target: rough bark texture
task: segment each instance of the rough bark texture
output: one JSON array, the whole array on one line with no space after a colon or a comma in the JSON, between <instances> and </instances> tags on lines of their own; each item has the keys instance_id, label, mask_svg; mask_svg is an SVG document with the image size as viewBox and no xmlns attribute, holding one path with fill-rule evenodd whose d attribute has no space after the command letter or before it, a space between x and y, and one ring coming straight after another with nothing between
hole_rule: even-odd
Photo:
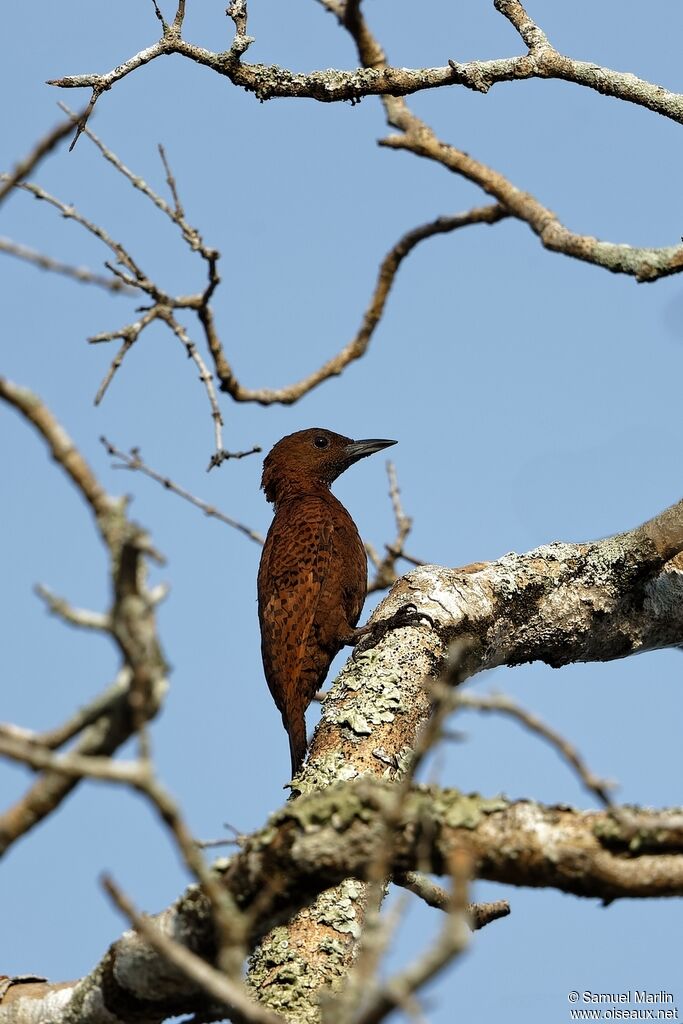
<instances>
[{"instance_id":1,"label":"rough bark texture","mask_svg":"<svg viewBox=\"0 0 683 1024\"><path fill-rule=\"evenodd\" d=\"M683 896L683 808L660 811L627 810L582 812L566 806L550 806L416 785L407 798L394 832L388 867L392 873L420 869L443 874L454 849L467 850L479 878L520 886L547 887L608 902L620 898ZM216 869L244 910L257 901L262 912L251 938L256 943L263 928L290 917L293 912L306 908L287 929L277 926L268 941L281 955L269 962L280 1009L310 1016L316 1005L312 976L300 967L297 940L307 947L306 924L321 935L331 966L326 983L339 979L347 938L356 935L349 903L323 890L345 879L343 893L355 901L362 899L363 878L385 846L386 813L393 800L393 785L366 777L303 796L285 805L233 860L217 862ZM93 974L70 989L50 992L51 1008L66 1004L68 1008L42 1016L29 1016L38 1001L47 1014L47 996L18 998L0 1009L1 1024L38 1020L64 1024L135 1021L155 1024L171 1014L203 1008L197 990L132 932L127 932L110 949ZM175 904L155 919L164 932L211 960L214 938L208 902L194 885ZM263 954L258 965L266 972Z\"/></svg>"},{"instance_id":2,"label":"rough bark texture","mask_svg":"<svg viewBox=\"0 0 683 1024\"><path fill-rule=\"evenodd\" d=\"M351 961L364 911L366 873L386 847L387 803L430 709L424 679L443 675L453 643L462 640L469 674L501 664L516 665L538 659L556 667L576 661L604 660L683 643L683 576L676 559L683 544L683 507L680 503L632 532L588 544L550 544L523 555L509 554L495 562L458 569L424 566L401 579L375 615L382 619L410 600L435 623L393 631L374 649L358 652L341 673L325 703L306 768L296 782L297 799L289 802L231 861L217 862L217 869L243 910L257 901L258 913L250 942L256 947L249 982L258 998L275 1009L313 1019L321 989L343 977ZM603 899L683 895L683 811L580 812L572 809L416 787L403 806L387 861L388 871L444 870L447 853L459 845L471 852L476 876L513 885L553 887L568 893ZM50 1020L60 1024L135 1021L155 1024L169 1014L201 1006L195 989L137 936L127 932L68 999L69 988L51 992L52 1008L41 999L16 999L0 1008L0 1023ZM163 930L210 960L214 952L213 926L206 898L194 886L157 918Z\"/></svg>"},{"instance_id":3,"label":"rough bark texture","mask_svg":"<svg viewBox=\"0 0 683 1024\"><path fill-rule=\"evenodd\" d=\"M495 562L459 569L430 566L419 567L400 580L377 612L378 619L392 614L403 602L413 602L434 621L435 626L394 631L379 647L360 653L345 667L327 698L305 770L297 780L297 791L310 792L364 773L395 780L409 761L420 728L429 715L430 704L423 680L441 676L453 642L463 641L468 675L498 665L542 661L555 667L579 661L611 660L639 651L674 645L683 639L683 576L674 562L664 564L681 548L683 507L680 503L631 532L587 544L549 544L521 556L512 553ZM296 991L297 1014L313 1021L318 1011L310 993L322 991L352 964L356 946L343 939L363 925L365 887L353 885L350 893L344 888L326 896L320 928L311 927L318 905L306 911L306 927L298 919L267 937L252 957L250 980L262 999L275 1010ZM337 930L337 944L330 950L329 926Z\"/></svg>"}]
</instances>

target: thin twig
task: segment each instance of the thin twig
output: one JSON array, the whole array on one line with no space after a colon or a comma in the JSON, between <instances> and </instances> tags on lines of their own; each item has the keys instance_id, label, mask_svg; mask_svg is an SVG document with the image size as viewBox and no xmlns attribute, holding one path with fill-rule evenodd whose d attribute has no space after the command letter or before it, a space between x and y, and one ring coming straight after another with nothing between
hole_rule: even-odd
<instances>
[{"instance_id":1,"label":"thin twig","mask_svg":"<svg viewBox=\"0 0 683 1024\"><path fill-rule=\"evenodd\" d=\"M394 875L392 881L396 884L420 897L429 906L446 912L449 908L451 897L447 890L432 881L428 876L416 871L410 871ZM510 904L506 899L492 902L468 904L465 910L468 925L472 931L479 930L495 920L508 916L510 912Z\"/></svg>"},{"instance_id":2,"label":"thin twig","mask_svg":"<svg viewBox=\"0 0 683 1024\"><path fill-rule=\"evenodd\" d=\"M79 118L83 115L76 114L69 117L67 121L61 123L48 133L37 143L29 154L17 163L14 169L10 174L2 176L4 182L0 189L0 204L11 191L16 186L33 171L42 160L73 130L74 118Z\"/></svg>"},{"instance_id":3,"label":"thin twig","mask_svg":"<svg viewBox=\"0 0 683 1024\"><path fill-rule=\"evenodd\" d=\"M509 215L501 205L496 203L451 216L441 216L404 234L385 256L380 265L376 284L357 333L338 353L309 375L292 384L276 389L267 388L251 389L240 384L233 372L217 335L205 326L208 345L215 363L216 373L221 382L221 390L228 392L235 401L246 402L292 404L326 380L338 376L352 362L364 356L383 313L399 267L408 254L421 242L432 237L477 224L495 224Z\"/></svg>"},{"instance_id":4,"label":"thin twig","mask_svg":"<svg viewBox=\"0 0 683 1024\"><path fill-rule=\"evenodd\" d=\"M166 154L164 146L158 143L158 149L166 174L166 180L174 201L175 211L175 216L180 222L184 217L184 210L178 194L175 178L171 170Z\"/></svg>"},{"instance_id":5,"label":"thin twig","mask_svg":"<svg viewBox=\"0 0 683 1024\"><path fill-rule=\"evenodd\" d=\"M103 332L88 338L89 344L97 344L111 341L117 338L122 339L122 344L113 359L95 395L94 404L99 405L126 355L138 339L143 330L156 319L160 317L160 309L159 305L154 305L150 310L146 311L140 319L112 332Z\"/></svg>"},{"instance_id":6,"label":"thin twig","mask_svg":"<svg viewBox=\"0 0 683 1024\"><path fill-rule=\"evenodd\" d=\"M56 595L43 584L36 584L34 589L36 594L44 600L50 612L59 617L68 624L89 630L111 632L112 628L112 620L110 614L95 612L90 610L75 608L67 600Z\"/></svg>"},{"instance_id":7,"label":"thin twig","mask_svg":"<svg viewBox=\"0 0 683 1024\"><path fill-rule=\"evenodd\" d=\"M37 199L44 201L59 211L64 218L73 220L106 245L116 257L117 261L127 269L133 277L125 282L151 294L157 295L153 285L123 246L117 242L102 228L82 215L73 204L67 204L34 183L26 182L21 182L16 187L29 193ZM0 178L6 178L2 174Z\"/></svg>"},{"instance_id":8,"label":"thin twig","mask_svg":"<svg viewBox=\"0 0 683 1024\"><path fill-rule=\"evenodd\" d=\"M285 1024L285 1018L251 999L243 985L238 979L233 980L217 970L188 948L170 938L157 927L152 919L139 913L109 876L103 876L102 885L114 903L151 947L195 983L212 999L222 1003L231 1010L236 1010L241 1021L251 1024Z\"/></svg>"},{"instance_id":9,"label":"thin twig","mask_svg":"<svg viewBox=\"0 0 683 1024\"><path fill-rule=\"evenodd\" d=\"M184 347L189 358L193 360L199 371L199 378L206 390L214 424L215 453L223 453L222 430L224 423L219 407L213 378L196 346L185 329L167 308L159 307L157 315L160 319L165 322ZM208 469L213 468L210 462Z\"/></svg>"},{"instance_id":10,"label":"thin twig","mask_svg":"<svg viewBox=\"0 0 683 1024\"><path fill-rule=\"evenodd\" d=\"M531 731L545 739L572 768L576 773L585 787L606 807L612 807L614 803L608 791L614 788L615 784L597 777L588 767L574 746L564 737L545 723L535 715L514 702L507 695L497 694L481 696L460 692L455 697L455 706L487 713L497 713L509 716L522 724Z\"/></svg>"},{"instance_id":11,"label":"thin twig","mask_svg":"<svg viewBox=\"0 0 683 1024\"><path fill-rule=\"evenodd\" d=\"M0 237L0 251L16 258L32 264L42 269L71 278L81 283L92 284L118 294L134 294L134 289L117 278L111 278L97 273L86 267L75 266L65 263L8 238Z\"/></svg>"},{"instance_id":12,"label":"thin twig","mask_svg":"<svg viewBox=\"0 0 683 1024\"><path fill-rule=\"evenodd\" d=\"M396 536L392 545L385 545L386 555L381 560L374 548L369 544L365 546L369 557L375 567L375 575L368 585L368 594L388 588L394 584L398 578L396 563L398 559L405 558L412 562L412 558L404 555L403 547L412 527L412 519L405 514L402 506L398 481L394 464L389 460L386 464L387 474L389 482L389 491L396 527Z\"/></svg>"},{"instance_id":13,"label":"thin twig","mask_svg":"<svg viewBox=\"0 0 683 1024\"><path fill-rule=\"evenodd\" d=\"M130 453L123 452L103 436L100 440L109 455L119 460L120 467L133 471L138 471L154 480L166 489L182 498L201 510L206 516L214 518L239 531L256 543L260 545L264 544L264 539L260 534L192 494L169 478L159 473L146 464L142 459L139 448L133 448ZM237 458L260 451L258 447L248 452L235 454Z\"/></svg>"},{"instance_id":14,"label":"thin twig","mask_svg":"<svg viewBox=\"0 0 683 1024\"><path fill-rule=\"evenodd\" d=\"M463 952L468 942L468 929L466 919L466 891L472 869L470 857L464 849L456 849L451 852L449 862L452 886L448 911L442 932L434 945L397 975L389 980L372 994L358 1020L358 1024L378 1024L398 1006L405 1006L418 991Z\"/></svg>"},{"instance_id":15,"label":"thin twig","mask_svg":"<svg viewBox=\"0 0 683 1024\"><path fill-rule=\"evenodd\" d=\"M219 959L226 967L231 964L231 972L239 972L246 936L245 920L231 895L221 884L219 878L206 864L198 844L189 831L176 804L165 789L154 776L151 764L147 758L131 761L113 761L110 757L88 756L70 752L58 756L48 749L39 747L33 740L23 740L16 736L0 734L0 755L35 768L63 774L73 777L120 783L131 787L146 797L173 837L187 869L201 884L213 908L219 941Z\"/></svg>"}]
</instances>

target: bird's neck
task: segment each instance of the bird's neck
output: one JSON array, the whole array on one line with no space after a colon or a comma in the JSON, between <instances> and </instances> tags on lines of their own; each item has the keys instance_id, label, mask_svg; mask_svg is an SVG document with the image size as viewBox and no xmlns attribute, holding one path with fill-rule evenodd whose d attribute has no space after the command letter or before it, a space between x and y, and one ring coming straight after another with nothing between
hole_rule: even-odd
<instances>
[{"instance_id":1,"label":"bird's neck","mask_svg":"<svg viewBox=\"0 0 683 1024\"><path fill-rule=\"evenodd\" d=\"M337 506L342 505L332 493L327 483L309 478L304 479L292 478L280 482L277 488L275 499L273 503L276 513L284 506L297 501L313 498L318 498L327 503Z\"/></svg>"}]
</instances>

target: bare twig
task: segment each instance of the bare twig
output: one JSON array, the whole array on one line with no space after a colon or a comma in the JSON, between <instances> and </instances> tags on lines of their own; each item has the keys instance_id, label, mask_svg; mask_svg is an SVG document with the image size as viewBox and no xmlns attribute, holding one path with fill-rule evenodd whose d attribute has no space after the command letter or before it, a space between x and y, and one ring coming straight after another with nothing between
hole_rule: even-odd
<instances>
[{"instance_id":1,"label":"bare twig","mask_svg":"<svg viewBox=\"0 0 683 1024\"><path fill-rule=\"evenodd\" d=\"M58 616L66 623L89 630L111 632L112 626L112 620L109 614L101 613L73 607L67 600L54 594L45 585L38 584L34 587L36 594L44 600L50 612Z\"/></svg>"},{"instance_id":2,"label":"bare twig","mask_svg":"<svg viewBox=\"0 0 683 1024\"><path fill-rule=\"evenodd\" d=\"M222 512L215 507L198 498L169 478L159 473L147 465L142 459L139 448L133 448L130 453L126 453L119 449L104 437L99 438L109 455L119 460L120 467L134 471L138 471L154 480L168 490L182 498L201 510L206 516L214 518L239 531L256 543L263 545L264 539L260 534ZM251 451L243 453L236 453L233 457L238 458L261 450L255 447Z\"/></svg>"},{"instance_id":3,"label":"bare twig","mask_svg":"<svg viewBox=\"0 0 683 1024\"><path fill-rule=\"evenodd\" d=\"M95 395L94 404L99 405L126 355L138 339L143 330L151 323L159 317L159 306L155 305L136 321L125 326L117 331L105 332L92 336L88 339L89 343L94 344L112 341L117 338L122 339L122 344L115 356Z\"/></svg>"},{"instance_id":4,"label":"bare twig","mask_svg":"<svg viewBox=\"0 0 683 1024\"><path fill-rule=\"evenodd\" d=\"M207 331L207 342L215 362L217 375L221 381L221 390L228 392L238 402L254 401L265 405L275 403L292 404L323 382L338 375L352 362L361 358L366 352L375 330L381 318L397 272L403 260L422 240L476 224L493 224L506 217L507 213L498 203L451 216L443 216L409 231L389 250L380 265L376 284L356 335L333 357L312 373L297 382L278 389L248 389L238 382L228 362L218 339Z\"/></svg>"},{"instance_id":5,"label":"bare twig","mask_svg":"<svg viewBox=\"0 0 683 1024\"><path fill-rule=\"evenodd\" d=\"M191 950L168 937L154 924L153 920L139 913L110 877L104 876L101 881L104 889L140 935L162 956L206 992L211 999L218 1001L237 1013L239 1020L249 1024L284 1024L285 1018L267 1009L249 997L248 993L239 979L232 979L214 968Z\"/></svg>"},{"instance_id":6,"label":"bare twig","mask_svg":"<svg viewBox=\"0 0 683 1024\"><path fill-rule=\"evenodd\" d=\"M199 378L206 390L214 424L215 454L223 453L222 428L224 424L223 418L218 405L218 401L213 378L196 346L185 329L166 307L158 307L157 317L165 322L175 336L184 347L189 358L193 360L199 372ZM210 461L208 469L213 467Z\"/></svg>"},{"instance_id":7,"label":"bare twig","mask_svg":"<svg viewBox=\"0 0 683 1024\"><path fill-rule=\"evenodd\" d=\"M196 313L205 329L211 331L213 319L208 303L220 280L217 269L218 252L205 244L198 230L187 222L165 151L160 146L160 154L174 202L174 209L142 179L127 167L84 123L78 128L88 136L108 162L137 189L177 225L190 249L199 253L207 265L207 285L203 291L194 295L170 297L145 274L124 246L112 238L104 229L85 218L73 205L67 205L38 186L28 183L21 186L37 198L48 202L65 216L73 219L107 246L115 254L118 265L106 263L121 288L142 291L152 299L152 306L137 320L115 331L102 332L89 339L91 343L107 342L118 338L123 341L96 394L95 404L99 404L127 354L145 329L156 320L163 321L183 345L199 372L199 377L206 391L214 425L215 450L209 468L219 465L230 456L223 447L222 438L223 421L212 376L200 352L174 314L174 309L191 309ZM68 107L61 105L70 116L75 117Z\"/></svg>"},{"instance_id":8,"label":"bare twig","mask_svg":"<svg viewBox=\"0 0 683 1024\"><path fill-rule=\"evenodd\" d=\"M11 191L15 187L35 169L38 165L72 130L74 121L71 115L68 120L61 123L48 133L37 143L29 154L17 163L13 171L7 175L3 175L3 183L0 187L0 204ZM77 119L83 115L74 115Z\"/></svg>"},{"instance_id":9,"label":"bare twig","mask_svg":"<svg viewBox=\"0 0 683 1024\"><path fill-rule=\"evenodd\" d=\"M207 468L207 472L214 468L218 467L226 461L233 460L239 460L254 454L259 454L262 450L260 446L254 446L250 449L236 452L232 452L222 449L214 453Z\"/></svg>"},{"instance_id":10,"label":"bare twig","mask_svg":"<svg viewBox=\"0 0 683 1024\"><path fill-rule=\"evenodd\" d=\"M164 31L167 31L168 26L158 5L157 0L152 0L153 5L155 13L155 15L161 24Z\"/></svg>"},{"instance_id":11,"label":"bare twig","mask_svg":"<svg viewBox=\"0 0 683 1024\"><path fill-rule=\"evenodd\" d=\"M135 290L117 278L111 278L97 273L85 267L75 266L55 259L11 239L0 237L0 251L16 258L32 264L42 269L69 277L81 283L92 284L115 293L132 294Z\"/></svg>"},{"instance_id":12,"label":"bare twig","mask_svg":"<svg viewBox=\"0 0 683 1024\"><path fill-rule=\"evenodd\" d=\"M395 583L398 578L396 563L398 559L403 558L414 563L411 557L404 554L403 547L412 527L412 519L405 514L402 505L396 472L394 464L389 460L386 464L387 474L389 482L389 492L396 525L396 537L392 545L385 545L386 555L381 560L372 545L366 544L367 553L375 568L375 574L368 584L368 594L378 591L387 589Z\"/></svg>"},{"instance_id":13,"label":"bare twig","mask_svg":"<svg viewBox=\"0 0 683 1024\"><path fill-rule=\"evenodd\" d=\"M174 201L174 215L178 222L184 220L184 210L178 194L176 182L166 155L165 149L162 144L158 144L158 149L164 168L166 175L166 180Z\"/></svg>"},{"instance_id":14,"label":"bare twig","mask_svg":"<svg viewBox=\"0 0 683 1024\"><path fill-rule=\"evenodd\" d=\"M450 862L452 887L446 920L441 935L431 948L373 994L358 1020L358 1024L377 1024L390 1014L395 1007L405 1007L417 991L449 965L466 948L468 941L468 930L466 918L466 896L467 886L472 870L471 860L465 849L451 851Z\"/></svg>"},{"instance_id":15,"label":"bare twig","mask_svg":"<svg viewBox=\"0 0 683 1024\"><path fill-rule=\"evenodd\" d=\"M0 377L0 398L12 406L40 432L54 458L75 485L93 512L98 529L108 551L113 595L112 608L106 618L76 612L64 603L47 595L53 607L71 622L108 631L121 652L126 685L122 694L102 696L108 709L101 707L102 715L85 728L81 722L71 724L83 734L73 753L74 757L93 756L105 759L157 712L167 688L165 660L157 637L154 609L162 594L147 588L145 580L145 558L159 558L143 529L126 519L126 500L113 498L106 493L64 429L35 394ZM78 781L78 773L65 773L52 768L47 750L46 773L0 819L0 852L54 809ZM36 750L34 737L30 745L35 757Z\"/></svg>"},{"instance_id":16,"label":"bare twig","mask_svg":"<svg viewBox=\"0 0 683 1024\"><path fill-rule=\"evenodd\" d=\"M487 713L497 713L509 716L522 724L531 731L544 738L574 770L585 787L606 807L610 807L614 804L608 791L616 784L598 778L588 767L574 746L564 737L545 723L535 715L514 702L507 695L497 694L481 696L460 692L455 697L455 706Z\"/></svg>"},{"instance_id":17,"label":"bare twig","mask_svg":"<svg viewBox=\"0 0 683 1024\"><path fill-rule=\"evenodd\" d=\"M64 218L73 220L106 245L114 255L118 263L125 267L132 277L125 282L159 298L153 285L123 246L117 242L102 228L82 215L73 204L66 204L36 184L23 181L16 186L57 209Z\"/></svg>"},{"instance_id":18,"label":"bare twig","mask_svg":"<svg viewBox=\"0 0 683 1024\"><path fill-rule=\"evenodd\" d=\"M394 875L392 881L396 884L420 897L427 905L446 912L449 907L451 897L447 890L433 882L429 877L419 872L411 871ZM491 922L510 915L510 904L506 899L492 902L468 904L465 910L468 925L472 931L479 930Z\"/></svg>"},{"instance_id":19,"label":"bare twig","mask_svg":"<svg viewBox=\"0 0 683 1024\"><path fill-rule=\"evenodd\" d=\"M166 177L174 202L174 209L139 175L126 166L117 154L112 151L87 125L83 130L85 135L89 138L108 162L139 191L173 222L180 228L183 237L193 251L199 251L205 260L215 259L218 255L216 250L206 246L198 230L187 222L182 204L179 198L177 187L164 147L159 145L159 151ZM66 104L60 103L60 108L69 114L73 113Z\"/></svg>"},{"instance_id":20,"label":"bare twig","mask_svg":"<svg viewBox=\"0 0 683 1024\"><path fill-rule=\"evenodd\" d=\"M135 761L113 761L110 757L88 756L70 752L59 756L46 748L42 748L33 740L27 740L16 736L0 734L0 755L32 767L77 778L120 783L131 787L144 795L172 835L188 870L201 884L212 905L219 941L219 962L232 973L238 974L242 962L246 937L244 920L232 896L221 884L218 876L205 863L199 845L189 831L175 802L154 776L151 764L147 759Z\"/></svg>"}]
</instances>

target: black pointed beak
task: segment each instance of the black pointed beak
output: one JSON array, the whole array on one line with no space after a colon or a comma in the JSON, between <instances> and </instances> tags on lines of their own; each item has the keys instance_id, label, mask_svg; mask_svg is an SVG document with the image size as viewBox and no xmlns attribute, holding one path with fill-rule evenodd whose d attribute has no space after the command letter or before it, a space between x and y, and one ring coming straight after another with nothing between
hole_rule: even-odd
<instances>
[{"instance_id":1,"label":"black pointed beak","mask_svg":"<svg viewBox=\"0 0 683 1024\"><path fill-rule=\"evenodd\" d=\"M346 446L345 453L349 465L365 457L398 443L394 440L382 439L365 439L363 440L353 441Z\"/></svg>"}]
</instances>

